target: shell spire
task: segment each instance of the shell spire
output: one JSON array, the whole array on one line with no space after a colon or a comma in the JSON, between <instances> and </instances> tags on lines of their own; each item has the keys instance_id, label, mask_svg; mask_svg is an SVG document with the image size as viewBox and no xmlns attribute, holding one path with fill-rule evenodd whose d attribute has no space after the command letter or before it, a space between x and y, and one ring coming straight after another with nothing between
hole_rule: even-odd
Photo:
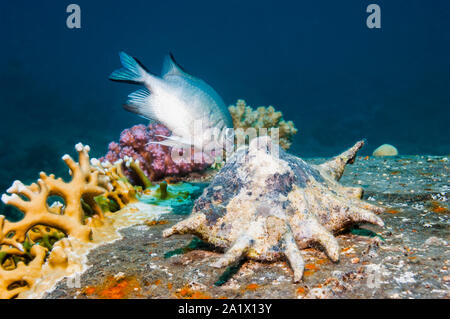
<instances>
[{"instance_id":1,"label":"shell spire","mask_svg":"<svg viewBox=\"0 0 450 319\"><path fill-rule=\"evenodd\" d=\"M317 166L319 170L327 174L337 181L342 177L344 171L347 164L353 164L356 157L357 153L364 145L364 140L359 141L352 147L346 151L326 162L322 164Z\"/></svg>"}]
</instances>

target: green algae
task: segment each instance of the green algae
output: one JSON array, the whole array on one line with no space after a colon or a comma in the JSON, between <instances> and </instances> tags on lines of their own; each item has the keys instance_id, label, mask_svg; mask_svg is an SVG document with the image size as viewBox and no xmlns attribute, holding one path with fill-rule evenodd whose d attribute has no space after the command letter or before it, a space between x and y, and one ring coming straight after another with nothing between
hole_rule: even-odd
<instances>
[{"instance_id":1,"label":"green algae","mask_svg":"<svg viewBox=\"0 0 450 319\"><path fill-rule=\"evenodd\" d=\"M55 243L61 239L65 237L65 233L55 231L50 234L45 234L41 236L43 237L36 241L36 244L38 244L48 249L48 251L51 251L52 250Z\"/></svg>"},{"instance_id":2,"label":"green algae","mask_svg":"<svg viewBox=\"0 0 450 319\"><path fill-rule=\"evenodd\" d=\"M0 265L2 265L4 261L8 254L5 252L0 252Z\"/></svg>"},{"instance_id":3,"label":"green algae","mask_svg":"<svg viewBox=\"0 0 450 319\"><path fill-rule=\"evenodd\" d=\"M146 175L140 167L138 163L134 161L132 161L128 164L131 169L132 169L139 179L142 185L145 189L152 187L153 185L149 178ZM129 183L128 179L127 182Z\"/></svg>"},{"instance_id":4,"label":"green algae","mask_svg":"<svg viewBox=\"0 0 450 319\"><path fill-rule=\"evenodd\" d=\"M109 210L109 201L105 196L101 195L94 197L95 202L97 203L103 212L104 212Z\"/></svg>"},{"instance_id":5,"label":"green algae","mask_svg":"<svg viewBox=\"0 0 450 319\"><path fill-rule=\"evenodd\" d=\"M33 243L27 238L26 238L23 244L23 247L26 253L29 254L30 254L30 251L33 245ZM30 256L31 258L31 255Z\"/></svg>"},{"instance_id":6,"label":"green algae","mask_svg":"<svg viewBox=\"0 0 450 319\"><path fill-rule=\"evenodd\" d=\"M193 250L202 249L210 249L211 245L202 241L202 240L196 237L192 239L192 240L189 244L181 248L178 248L165 253L164 256L165 259L169 258L176 255L184 254Z\"/></svg>"},{"instance_id":7,"label":"green algae","mask_svg":"<svg viewBox=\"0 0 450 319\"><path fill-rule=\"evenodd\" d=\"M167 199L168 194L167 187L168 185L166 181L164 181L159 184L159 196L161 200L163 200Z\"/></svg>"},{"instance_id":8,"label":"green algae","mask_svg":"<svg viewBox=\"0 0 450 319\"><path fill-rule=\"evenodd\" d=\"M115 200L111 199L108 198L103 195L99 195L99 196L94 197L95 202L98 204L103 212L115 212L121 209L119 205Z\"/></svg>"},{"instance_id":9,"label":"green algae","mask_svg":"<svg viewBox=\"0 0 450 319\"><path fill-rule=\"evenodd\" d=\"M245 260L241 260L239 263L232 265L226 268L226 269L219 278L214 284L216 286L221 286L227 282L228 280L232 278L232 276L236 274L244 263L245 263Z\"/></svg>"},{"instance_id":10,"label":"green algae","mask_svg":"<svg viewBox=\"0 0 450 319\"><path fill-rule=\"evenodd\" d=\"M354 226L354 227L350 229L350 233L354 235L369 237L374 238L372 237L377 237L384 241L386 240L380 235L368 229L360 228L358 226Z\"/></svg>"},{"instance_id":11,"label":"green algae","mask_svg":"<svg viewBox=\"0 0 450 319\"><path fill-rule=\"evenodd\" d=\"M90 206L82 199L81 198L81 202L82 208L85 214L84 213L84 218L86 218L90 216L93 216L94 214L94 213Z\"/></svg>"},{"instance_id":12,"label":"green algae","mask_svg":"<svg viewBox=\"0 0 450 319\"><path fill-rule=\"evenodd\" d=\"M183 183L169 184L164 181L160 183L147 188L150 194L144 194L139 197L139 200L144 203L162 206L168 206L172 207L182 205L189 203L193 201L192 195L200 188L188 183Z\"/></svg>"}]
</instances>

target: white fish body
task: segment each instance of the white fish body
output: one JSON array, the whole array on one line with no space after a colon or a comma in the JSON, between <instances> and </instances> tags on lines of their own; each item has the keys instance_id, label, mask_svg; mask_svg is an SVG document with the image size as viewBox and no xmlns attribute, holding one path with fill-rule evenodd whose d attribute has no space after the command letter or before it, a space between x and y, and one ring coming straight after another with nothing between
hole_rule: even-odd
<instances>
[{"instance_id":1,"label":"white fish body","mask_svg":"<svg viewBox=\"0 0 450 319\"><path fill-rule=\"evenodd\" d=\"M186 73L176 63L171 55L165 57L162 78L148 72L140 62L121 51L120 58L124 68L115 71L111 74L110 79L116 81L126 82L144 85L146 87L129 95L124 108L148 119L162 123L172 131L172 135L159 144L180 147L191 145L201 150L212 141L220 143L223 136L224 129L232 127L231 117L221 97L205 82ZM214 130L218 133L211 140L211 134Z\"/></svg>"}]
</instances>

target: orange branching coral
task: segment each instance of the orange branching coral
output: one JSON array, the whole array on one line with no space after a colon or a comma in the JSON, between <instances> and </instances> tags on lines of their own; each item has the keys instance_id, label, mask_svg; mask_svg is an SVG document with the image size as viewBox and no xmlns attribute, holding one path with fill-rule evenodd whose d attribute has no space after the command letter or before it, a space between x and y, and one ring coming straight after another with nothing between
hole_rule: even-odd
<instances>
[{"instance_id":1,"label":"orange branching coral","mask_svg":"<svg viewBox=\"0 0 450 319\"><path fill-rule=\"evenodd\" d=\"M75 146L79 156L78 164L67 154L62 158L70 169L71 178L70 182L66 182L60 178L40 172L40 178L37 182L27 186L16 180L7 191L9 195L4 194L1 199L6 204L11 205L23 212L24 216L20 221L14 222L6 220L4 216L0 215L0 298L13 298L35 286L35 281L47 271L58 268L69 269L73 260L69 259L72 243L79 243L86 244L91 240L93 227L104 225L105 215L123 209L126 205L138 201L135 187L129 183L122 171L122 163L104 166L96 159L89 160L89 146L85 146L80 143ZM50 205L53 196L59 197L61 201L56 201Z\"/></svg>"},{"instance_id":2,"label":"orange branching coral","mask_svg":"<svg viewBox=\"0 0 450 319\"><path fill-rule=\"evenodd\" d=\"M35 245L30 249L30 254L34 257L32 261L26 264L22 261L18 262L16 266L11 269L4 269L4 266L0 267L0 299L9 299L17 297L22 292L29 289L29 288L39 276L41 268L45 259L47 249L39 245ZM16 252L13 247L9 252L21 254L20 252ZM2 248L4 254L9 248Z\"/></svg>"},{"instance_id":3,"label":"orange branching coral","mask_svg":"<svg viewBox=\"0 0 450 319\"><path fill-rule=\"evenodd\" d=\"M23 212L24 216L20 221L10 222L0 215L0 298L13 298L23 291L29 289L40 275L42 267L54 245L57 241L66 236L70 236L84 242L89 241L91 236L91 223L93 219L103 219L103 214L101 208L93 198L104 193L105 189L99 185L99 171L92 170L89 161L89 147L78 143L75 147L79 155L79 162L77 163L68 155L64 155L63 159L70 169L71 181L67 183L60 178L41 172L39 181L28 186L19 181L15 181L7 191L10 195L3 194L2 201L6 204L11 205ZM56 202L49 206L48 199L52 196L61 197L64 203ZM56 250L52 262L61 264L64 258L58 255ZM84 210L87 205L92 215L87 218Z\"/></svg>"},{"instance_id":4,"label":"orange branching coral","mask_svg":"<svg viewBox=\"0 0 450 319\"><path fill-rule=\"evenodd\" d=\"M102 211L93 198L106 190L98 185L98 171L91 172L88 152L90 147L77 144L76 149L79 154L79 163L75 162L69 155L64 155L63 159L70 169L72 180L67 183L60 178L56 179L54 175L47 175L43 172L40 173L40 178L37 183L26 186L19 181L15 181L7 191L10 195L3 194L2 201L6 204L14 206L24 213L24 218L17 222L5 221L0 230L0 244L8 244L22 250L21 243L25 242L25 235L31 228L39 224L54 227L69 235L85 241L89 240L91 232L90 226L84 224L84 211L82 205L82 200L87 203L96 214L102 217ZM55 209L49 209L47 199L54 195L59 196L63 199L65 204L58 215Z\"/></svg>"},{"instance_id":5,"label":"orange branching coral","mask_svg":"<svg viewBox=\"0 0 450 319\"><path fill-rule=\"evenodd\" d=\"M132 184L128 180L122 170L122 161L119 161L114 164L106 163L101 163L97 160L93 159L91 162L93 170L99 172L99 182L102 187L106 189L106 192L100 196L95 198L96 202L99 203L103 211L108 212L124 208L128 204L138 202L136 190ZM115 209L112 209L115 205Z\"/></svg>"},{"instance_id":6,"label":"orange branching coral","mask_svg":"<svg viewBox=\"0 0 450 319\"><path fill-rule=\"evenodd\" d=\"M298 132L292 121L284 121L281 112L275 110L273 106L265 107L258 107L255 111L252 107L248 106L244 100L238 100L235 106L233 105L228 108L232 118L234 128L246 130L250 128L258 129L267 128L267 134L271 135L274 128L278 128L279 139L281 147L288 149L291 145L292 137ZM237 137L239 138L238 132L236 132Z\"/></svg>"}]
</instances>

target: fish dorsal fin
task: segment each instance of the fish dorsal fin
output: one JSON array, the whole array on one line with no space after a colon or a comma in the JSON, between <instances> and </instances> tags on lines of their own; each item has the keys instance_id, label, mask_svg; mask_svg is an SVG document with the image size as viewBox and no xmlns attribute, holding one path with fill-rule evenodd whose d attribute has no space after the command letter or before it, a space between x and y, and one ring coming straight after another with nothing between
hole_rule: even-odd
<instances>
[{"instance_id":1,"label":"fish dorsal fin","mask_svg":"<svg viewBox=\"0 0 450 319\"><path fill-rule=\"evenodd\" d=\"M184 76L188 76L188 75L183 69L175 60L171 52L167 55L166 55L164 60L162 72L161 76L164 77L173 75Z\"/></svg>"}]
</instances>

